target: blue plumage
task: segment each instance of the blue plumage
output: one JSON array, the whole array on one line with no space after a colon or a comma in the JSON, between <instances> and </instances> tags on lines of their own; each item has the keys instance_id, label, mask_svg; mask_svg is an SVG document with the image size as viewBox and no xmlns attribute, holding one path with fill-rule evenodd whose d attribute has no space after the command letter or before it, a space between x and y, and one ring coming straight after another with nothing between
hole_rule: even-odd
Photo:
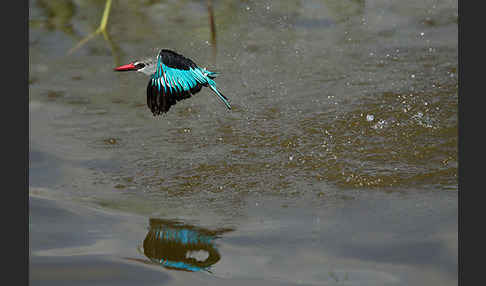
<instances>
[{"instance_id":1,"label":"blue plumage","mask_svg":"<svg viewBox=\"0 0 486 286\"><path fill-rule=\"evenodd\" d=\"M219 261L221 257L214 241L222 234L233 230L231 229L225 229L211 230L190 225L181 222L168 220L151 218L149 230L143 242L143 254L153 262L170 269L196 272L197 271L206 271L210 272L210 267ZM197 258L192 255L193 252L202 252L207 254L207 258Z\"/></svg>"},{"instance_id":2,"label":"blue plumage","mask_svg":"<svg viewBox=\"0 0 486 286\"><path fill-rule=\"evenodd\" d=\"M170 107L180 100L187 98L200 91L203 86L209 87L221 101L225 104L228 109L231 109L229 101L218 89L214 79L218 73L209 71L204 68L198 67L193 61L182 56L170 50L162 50L157 57L155 71L150 78L147 89L147 104L154 116L168 111Z\"/></svg>"}]
</instances>

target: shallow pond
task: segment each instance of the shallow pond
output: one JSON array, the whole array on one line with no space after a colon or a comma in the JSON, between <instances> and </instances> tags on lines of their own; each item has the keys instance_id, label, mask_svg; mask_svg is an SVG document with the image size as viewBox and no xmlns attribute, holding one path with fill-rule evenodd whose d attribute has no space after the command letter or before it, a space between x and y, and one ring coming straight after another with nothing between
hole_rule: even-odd
<instances>
[{"instance_id":1,"label":"shallow pond","mask_svg":"<svg viewBox=\"0 0 486 286\"><path fill-rule=\"evenodd\" d=\"M30 1L29 27L29 180L31 204L31 280L34 284L85 283L74 276L55 276L59 265L68 264L82 272L97 263L118 273L103 281L98 272L86 272L91 282L118 285L126 282L124 272L160 274L161 280L132 280L136 284L223 284L230 283L321 284L376 285L457 284L457 187L458 15L457 1L212 1L216 30L216 49L212 43L207 1L113 1L106 37L96 36L70 55L66 54L76 43L98 27L105 1ZM215 81L234 106L229 112L208 89L176 104L167 114L154 118L146 105L146 77L138 73L113 73L113 67L156 54L160 48L171 48L194 60L198 65L221 73ZM188 250L180 240L182 234L205 239ZM75 214L53 223L50 213L74 210ZM191 261L207 270L191 273L174 269L195 267ZM77 221L84 221L84 234L72 234ZM152 253L142 246L147 237L151 238ZM162 232L172 239L152 239ZM60 231L62 239L47 239ZM195 260L179 257L195 254Z\"/></svg>"}]
</instances>

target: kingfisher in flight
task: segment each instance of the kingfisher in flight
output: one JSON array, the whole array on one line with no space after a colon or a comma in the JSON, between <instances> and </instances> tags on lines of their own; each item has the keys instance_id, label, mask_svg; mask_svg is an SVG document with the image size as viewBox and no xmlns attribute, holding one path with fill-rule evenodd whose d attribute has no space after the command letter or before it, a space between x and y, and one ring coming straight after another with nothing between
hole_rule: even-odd
<instances>
[{"instance_id":1,"label":"kingfisher in flight","mask_svg":"<svg viewBox=\"0 0 486 286\"><path fill-rule=\"evenodd\" d=\"M176 104L180 100L186 99L199 92L203 87L209 87L214 93L225 105L229 109L231 109L228 98L223 95L218 89L214 80L218 74L199 67L191 60L173 51L166 49L162 49L155 59L151 58L141 60L137 60L125 65L120 66L114 69L116 71L135 71L143 73L150 76L147 87L147 106L155 116L168 112L171 106Z\"/></svg>"}]
</instances>

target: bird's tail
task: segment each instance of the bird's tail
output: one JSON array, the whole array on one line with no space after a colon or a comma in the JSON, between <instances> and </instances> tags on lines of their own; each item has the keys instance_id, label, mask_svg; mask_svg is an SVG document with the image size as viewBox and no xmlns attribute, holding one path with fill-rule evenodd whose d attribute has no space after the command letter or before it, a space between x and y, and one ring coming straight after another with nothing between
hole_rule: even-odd
<instances>
[{"instance_id":1,"label":"bird's tail","mask_svg":"<svg viewBox=\"0 0 486 286\"><path fill-rule=\"evenodd\" d=\"M229 109L231 109L228 98L225 97L216 87L216 85L214 81L210 81L209 84L209 86L211 89L218 97L226 106Z\"/></svg>"},{"instance_id":2,"label":"bird's tail","mask_svg":"<svg viewBox=\"0 0 486 286\"><path fill-rule=\"evenodd\" d=\"M216 78L219 73L217 72L213 72L206 70L205 71L207 76L211 79L212 79Z\"/></svg>"}]
</instances>

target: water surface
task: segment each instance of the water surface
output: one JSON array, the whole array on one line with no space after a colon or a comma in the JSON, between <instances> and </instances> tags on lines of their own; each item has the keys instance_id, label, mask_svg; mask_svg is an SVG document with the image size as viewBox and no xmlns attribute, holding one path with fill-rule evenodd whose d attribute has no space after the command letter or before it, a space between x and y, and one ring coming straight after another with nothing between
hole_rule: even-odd
<instances>
[{"instance_id":1,"label":"water surface","mask_svg":"<svg viewBox=\"0 0 486 286\"><path fill-rule=\"evenodd\" d=\"M77 270L87 269L89 263L115 263L105 267L125 271L124 262L136 271L156 271L162 278L154 284L222 283L251 280L261 284L309 284L394 285L429 284L452 285L457 284L457 102L458 98L457 51L457 1L213 1L217 44L216 57L212 46L206 1L114 1L108 25L109 42L99 35L69 56L66 52L98 26L105 1L34 1L30 2L29 35L29 151L29 182L31 197L31 219L43 226L31 232L31 273L51 273L62 263L72 263ZM155 55L159 48L171 48L191 58L200 66L220 72L217 83L234 107L229 112L208 89L173 106L169 113L155 119L146 106L145 92L148 79L138 74L112 72L114 67L145 56ZM203 233L230 229L197 249L181 251L186 245L174 240L153 242L157 250L170 245L175 253L192 253L202 262L209 256L201 252L215 249L221 258L206 271L179 271L156 264L141 248L152 220L166 220ZM67 249L87 244L99 246L101 239L88 231L104 220L128 225L124 232L114 227L98 227L118 245L95 255L82 247L75 256ZM80 213L54 229L47 228L50 213L74 207ZM69 221L86 220L87 229L75 235ZM67 237L49 242L43 239L58 231ZM124 280L122 274L112 274L110 282L115 285ZM60 261L49 265L59 251L66 253ZM104 212L103 219L91 217L94 210ZM108 283L94 274L88 274L98 283ZM73 275L65 281L81 283ZM32 283L44 281L36 275ZM32 209L46 204L37 212Z\"/></svg>"}]
</instances>

